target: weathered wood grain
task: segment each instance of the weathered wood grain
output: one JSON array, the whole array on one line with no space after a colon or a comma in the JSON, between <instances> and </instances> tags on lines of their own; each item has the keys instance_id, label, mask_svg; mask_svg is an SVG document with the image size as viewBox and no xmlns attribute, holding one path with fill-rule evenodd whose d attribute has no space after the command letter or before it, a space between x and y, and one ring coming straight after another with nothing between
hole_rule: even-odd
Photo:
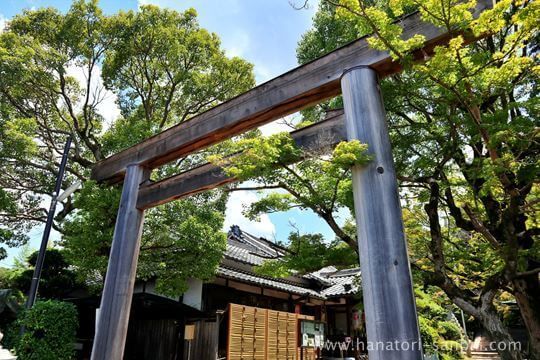
<instances>
[{"instance_id":1,"label":"weathered wood grain","mask_svg":"<svg viewBox=\"0 0 540 360\"><path fill-rule=\"evenodd\" d=\"M220 167L208 163L177 175L152 184L141 186L139 194L137 207L141 209L146 209L177 199L224 185L236 181L236 179L228 176ZM346 139L343 112L341 111L326 120L290 133L298 147L308 152L318 152L331 147Z\"/></svg>"},{"instance_id":2,"label":"weathered wood grain","mask_svg":"<svg viewBox=\"0 0 540 360\"><path fill-rule=\"evenodd\" d=\"M381 77L400 71L400 66L392 60L388 53L371 49L367 43L367 37L363 37L320 58L290 71L251 90L127 149L102 161L95 166L92 173L92 179L99 181L120 181L128 164L138 164L153 168L269 122L341 93L340 78L345 70L364 65L372 67ZM450 36L442 29L421 21L419 14L415 13L404 18L399 23L404 29L403 38L409 38L417 33L426 37L425 49L432 49L434 45L446 42ZM477 15L485 9L491 7L492 0L479 0L475 14Z\"/></svg>"},{"instance_id":3,"label":"weathered wood grain","mask_svg":"<svg viewBox=\"0 0 540 360\"><path fill-rule=\"evenodd\" d=\"M100 308L91 358L93 360L122 360L124 353L124 346L126 338L133 294L133 290L136 274L144 216L144 211L136 207L139 185L148 178L149 170L137 165L130 165L127 170L114 232Z\"/></svg>"},{"instance_id":4,"label":"weathered wood grain","mask_svg":"<svg viewBox=\"0 0 540 360\"><path fill-rule=\"evenodd\" d=\"M354 203L362 278L363 294L368 342L374 344L380 341L384 343L396 341L399 345L390 349L369 349L369 360L422 360L421 342L415 305L411 274L404 231L396 176L386 118L375 70L367 68L359 68L347 72L342 79L344 105L346 120L347 136L349 140L357 139L368 145L368 152L373 156L373 160L365 166L356 166L352 168L352 179Z\"/></svg>"}]
</instances>

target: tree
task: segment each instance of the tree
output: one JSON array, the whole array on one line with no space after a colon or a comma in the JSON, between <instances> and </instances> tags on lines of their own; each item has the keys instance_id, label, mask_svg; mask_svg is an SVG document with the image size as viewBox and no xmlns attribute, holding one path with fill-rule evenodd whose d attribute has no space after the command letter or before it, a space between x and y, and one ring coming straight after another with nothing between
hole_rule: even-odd
<instances>
[{"instance_id":1,"label":"tree","mask_svg":"<svg viewBox=\"0 0 540 360\"><path fill-rule=\"evenodd\" d=\"M429 223L431 265L423 270L425 281L441 288L462 309L477 318L493 337L509 340L493 302L502 290L514 294L530 336L532 358L540 358L540 316L539 245L534 238L538 233L537 182L539 149L537 136L538 116L537 98L538 62L535 52L538 29L535 22L540 10L538 2L522 2L502 1L491 10L483 13L478 20L472 20L470 10L475 3L395 2L391 2L387 13L363 3L348 1L340 4L343 15L368 25L375 34L370 41L372 46L389 51L396 60L409 65L410 70L394 78L385 89L396 151L396 160L403 183L412 186L411 191L421 201ZM400 29L392 24L392 16L400 16L410 6L418 8L424 19L452 33L465 30L465 35L458 35L446 46L437 47L432 57L422 64L410 64L410 54L423 41L419 35L407 40L399 39ZM470 277L447 270L452 260L445 248L455 238L462 240L454 243L463 253L477 241L489 247L485 252L475 252L478 261L486 260L487 254L495 254L496 261L491 264L484 263L481 286L473 291L460 285ZM466 38L483 35L485 39L466 46ZM507 353L502 356L510 358L520 355ZM467 234L454 237L455 232ZM442 232L447 226L450 233Z\"/></svg>"},{"instance_id":2,"label":"tree","mask_svg":"<svg viewBox=\"0 0 540 360\"><path fill-rule=\"evenodd\" d=\"M358 141L344 142L337 145L330 156L324 155L328 150L306 153L297 148L291 136L287 133L278 133L267 138L256 136L243 139L230 146L232 156L226 153L216 154L209 157L210 161L222 166L229 175L240 180L255 180L260 186L246 188L242 187L235 190L258 190L279 189L283 192L267 192L265 196L251 205L246 214L249 218L257 218L260 214L288 210L292 208L309 209L324 219L339 238L353 249L357 248L355 236L349 231L351 227L341 227L336 218L338 210L346 208L352 212L353 204L352 199L351 166L356 165L363 165L371 159L365 152L367 147Z\"/></svg>"},{"instance_id":3,"label":"tree","mask_svg":"<svg viewBox=\"0 0 540 360\"><path fill-rule=\"evenodd\" d=\"M64 188L75 180L83 182L82 190L65 200L55 219L54 228L62 234L61 244L65 247L68 260L76 267L80 277L93 279L99 288L102 282L114 226L120 188L105 188L89 180L90 170L95 163L170 126L186 120L226 99L245 91L254 85L252 65L236 57L230 58L224 54L217 36L200 27L193 8L182 13L145 5L138 10L105 16L94 0L76 0L65 14L51 8L29 10L13 18L0 36L0 182L0 241L9 246L17 246L27 241L24 233L45 220L47 200L53 188L62 147L67 136L73 136L73 147L70 152ZM147 211L147 226L144 234L139 276L143 278L156 277L162 288L178 293L184 286L186 277L198 273L208 277L217 265L216 252L223 250L226 238L221 232L226 194L218 191L208 195L199 195L186 200ZM154 171L153 180L175 173L203 159L204 155L196 154ZM104 100L114 95L121 110L121 117L106 120L111 110L104 107ZM197 264L179 255L197 253L206 248L210 249L208 261ZM189 266L193 272L183 272Z\"/></svg>"},{"instance_id":4,"label":"tree","mask_svg":"<svg viewBox=\"0 0 540 360\"><path fill-rule=\"evenodd\" d=\"M46 252L39 285L39 297L46 299L62 299L71 292L78 289L83 289L86 287L84 283L77 281L75 272L65 258L65 251L57 249L48 249ZM31 254L26 261L28 265L27 269L16 275L13 280L12 285L14 288L26 294L29 291L38 255L37 251Z\"/></svg>"},{"instance_id":5,"label":"tree","mask_svg":"<svg viewBox=\"0 0 540 360\"><path fill-rule=\"evenodd\" d=\"M106 53L103 69L103 76L108 87L118 92L122 112L127 115L136 110L138 116L143 117L149 126L150 133L143 138L173 124L180 122L238 94L240 90L253 86L252 65L236 57L228 59L220 48L220 42L218 36L199 27L196 10L190 9L181 14L175 11L163 9L153 6L145 6L136 12L120 13L111 19L107 33L111 44Z\"/></svg>"},{"instance_id":6,"label":"tree","mask_svg":"<svg viewBox=\"0 0 540 360\"><path fill-rule=\"evenodd\" d=\"M12 288L13 280L17 273L13 270L8 268L1 267L0 270L0 289L8 289Z\"/></svg>"},{"instance_id":7,"label":"tree","mask_svg":"<svg viewBox=\"0 0 540 360\"><path fill-rule=\"evenodd\" d=\"M16 337L14 332L16 325L16 320L18 315L23 308L23 298L21 293L15 290L9 289L0 289L0 326L5 336L2 343L5 348L11 349Z\"/></svg>"},{"instance_id":8,"label":"tree","mask_svg":"<svg viewBox=\"0 0 540 360\"><path fill-rule=\"evenodd\" d=\"M200 195L189 199L176 201L162 206L157 210L146 213L137 271L137 277L142 280L156 280L156 288L158 292L175 297L185 290L186 280L192 277L207 279L212 277L226 247L226 235L221 231L227 197L221 192L214 192ZM91 290L100 290L107 266L109 251L114 229L114 224L119 202L119 193L116 189L100 187L94 183L89 183L76 198L75 203L80 212L72 221L66 221L64 226L65 238L64 242L70 260L76 265L79 278L84 279L89 283Z\"/></svg>"},{"instance_id":9,"label":"tree","mask_svg":"<svg viewBox=\"0 0 540 360\"><path fill-rule=\"evenodd\" d=\"M298 231L290 233L287 244L280 244L289 250L284 256L278 259L265 260L262 265L255 267L255 271L264 275L278 277L284 277L291 276L293 272L304 274L311 272L316 271L328 266L334 266L340 268L350 268L358 265L358 256L348 245L337 239L333 241L326 242L322 234L301 234Z\"/></svg>"},{"instance_id":10,"label":"tree","mask_svg":"<svg viewBox=\"0 0 540 360\"><path fill-rule=\"evenodd\" d=\"M327 242L321 234L302 234L296 231L290 234L288 243L282 245L288 250L284 256L278 259L265 260L262 265L256 267L255 271L263 275L285 278L294 274L304 274L315 271L327 266L334 266L340 268L358 267L358 255L345 243L337 239ZM467 342L463 332L454 315L456 308L439 288L427 286L423 288L418 284L415 288L416 302L423 347L426 354L438 354L441 358L450 360L462 358L462 351L466 346ZM356 295L361 299L361 294Z\"/></svg>"},{"instance_id":11,"label":"tree","mask_svg":"<svg viewBox=\"0 0 540 360\"><path fill-rule=\"evenodd\" d=\"M430 287L423 289L418 286L414 288L418 314L420 331L425 354L438 354L444 360L463 359L463 352L466 342L463 332L453 312L456 308L451 306L448 299L439 289Z\"/></svg>"},{"instance_id":12,"label":"tree","mask_svg":"<svg viewBox=\"0 0 540 360\"><path fill-rule=\"evenodd\" d=\"M493 10L484 12L477 21L470 14L475 2L402 1L376 2L326 0L322 3L311 30L304 36L299 46L299 59L304 62L321 55L350 40L350 29L355 29L358 36L373 32L369 41L371 46L388 52L404 66L404 71L383 81L381 85L391 133L397 170L403 198L408 200L404 215L412 256L412 267L425 284L439 287L453 303L482 324L496 341L510 342L511 338L498 313L498 300L503 292L511 293L517 301L531 341L531 358L540 359L540 249L537 238L539 232L538 185L539 144L538 139L538 30L539 2L500 1ZM447 46L438 46L420 63L413 62L413 53L424 43L420 35L401 40L402 27L392 21L409 10L418 10L424 20L442 28L455 36ZM332 202L328 192L297 193L279 185L287 193L267 194L247 210L251 214L288 209L300 205L312 209L327 221L319 209ZM322 171L301 171L305 165L295 165L295 182L306 188L331 180L333 175ZM266 161L264 157L258 163L267 165L258 174L280 174L278 178L264 181L257 173L246 177L262 180L262 188L275 188L288 170L278 161ZM324 110L340 105L340 98L304 112L306 120L319 121L324 115ZM336 237L354 246L353 233L338 226ZM269 160L281 148L272 146L272 141L260 141ZM227 167L232 173L251 170L242 168L234 159ZM503 359L518 359L522 356L516 351L502 351ZM342 199L350 198L350 189L343 188ZM480 40L470 43L471 38L482 36ZM327 158L318 162L321 168Z\"/></svg>"},{"instance_id":13,"label":"tree","mask_svg":"<svg viewBox=\"0 0 540 360\"><path fill-rule=\"evenodd\" d=\"M6 320L13 320L9 318L19 311L20 307L19 302L20 298L16 292L10 289L0 289L0 314L2 314L2 320L1 324L5 326Z\"/></svg>"}]
</instances>

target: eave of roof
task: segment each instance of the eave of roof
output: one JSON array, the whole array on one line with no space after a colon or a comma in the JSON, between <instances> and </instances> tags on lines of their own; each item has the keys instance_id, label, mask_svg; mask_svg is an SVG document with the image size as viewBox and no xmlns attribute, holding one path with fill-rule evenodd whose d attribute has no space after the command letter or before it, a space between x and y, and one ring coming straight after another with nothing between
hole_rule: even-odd
<instances>
[{"instance_id":1,"label":"eave of roof","mask_svg":"<svg viewBox=\"0 0 540 360\"><path fill-rule=\"evenodd\" d=\"M234 269L222 266L219 266L217 272L218 276L235 280L239 280L247 283L259 285L299 295L308 295L315 298L324 299L319 292L285 282L281 281L278 279L268 278L257 275L244 272Z\"/></svg>"}]
</instances>

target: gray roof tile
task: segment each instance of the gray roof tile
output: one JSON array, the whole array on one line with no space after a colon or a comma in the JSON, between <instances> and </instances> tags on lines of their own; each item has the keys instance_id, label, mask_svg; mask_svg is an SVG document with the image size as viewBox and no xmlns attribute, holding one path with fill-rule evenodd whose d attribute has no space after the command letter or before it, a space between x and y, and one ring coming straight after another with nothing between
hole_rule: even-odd
<instances>
[{"instance_id":1,"label":"gray roof tile","mask_svg":"<svg viewBox=\"0 0 540 360\"><path fill-rule=\"evenodd\" d=\"M251 272L247 272L243 269L232 268L222 264L218 269L218 275L224 277L243 281L249 283L265 286L301 295L308 295L323 299L354 294L360 292L360 269L356 268L339 270L333 266L329 266L314 272L303 275L304 279L316 280L322 289L312 289L286 280L261 276ZM257 237L242 231L237 227L229 232L228 241L225 257L248 265L259 266L267 259L277 259L284 256L287 250L265 239Z\"/></svg>"},{"instance_id":2,"label":"gray roof tile","mask_svg":"<svg viewBox=\"0 0 540 360\"><path fill-rule=\"evenodd\" d=\"M323 299L325 298L318 292L314 290L290 284L284 282L277 279L272 279L249 273L238 271L240 270L219 266L218 269L218 275L226 278L240 280L245 282L264 286L300 295L307 295Z\"/></svg>"}]
</instances>

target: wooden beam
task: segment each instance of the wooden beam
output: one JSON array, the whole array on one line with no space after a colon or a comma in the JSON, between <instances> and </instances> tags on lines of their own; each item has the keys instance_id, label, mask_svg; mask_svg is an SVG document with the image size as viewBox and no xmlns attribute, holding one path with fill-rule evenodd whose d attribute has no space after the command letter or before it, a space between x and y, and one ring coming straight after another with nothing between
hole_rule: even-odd
<instances>
[{"instance_id":1,"label":"wooden beam","mask_svg":"<svg viewBox=\"0 0 540 360\"><path fill-rule=\"evenodd\" d=\"M150 168L154 168L226 139L262 125L341 93L340 78L345 70L359 66L371 66L381 77L400 71L400 65L392 60L388 53L372 49L368 46L367 37L363 37L320 58L290 71L251 90L171 128L96 164L92 173L92 179L99 181L121 181L128 164L138 164ZM418 12L399 20L400 25L404 28L403 38L407 39L416 34L423 34L426 39L425 47L428 51L438 44L446 43L450 36L444 30L422 21ZM478 0L475 15L492 6L492 0Z\"/></svg>"},{"instance_id":2,"label":"wooden beam","mask_svg":"<svg viewBox=\"0 0 540 360\"><path fill-rule=\"evenodd\" d=\"M212 164L208 163L174 176L152 184L141 186L139 193L137 207L140 209L146 209L177 199L190 195L211 189L236 181L236 179L225 174L221 168ZM298 147L307 152L317 152L334 146L341 141L346 140L343 111L336 113L331 117L323 121L296 131L292 132L291 135Z\"/></svg>"}]
</instances>

